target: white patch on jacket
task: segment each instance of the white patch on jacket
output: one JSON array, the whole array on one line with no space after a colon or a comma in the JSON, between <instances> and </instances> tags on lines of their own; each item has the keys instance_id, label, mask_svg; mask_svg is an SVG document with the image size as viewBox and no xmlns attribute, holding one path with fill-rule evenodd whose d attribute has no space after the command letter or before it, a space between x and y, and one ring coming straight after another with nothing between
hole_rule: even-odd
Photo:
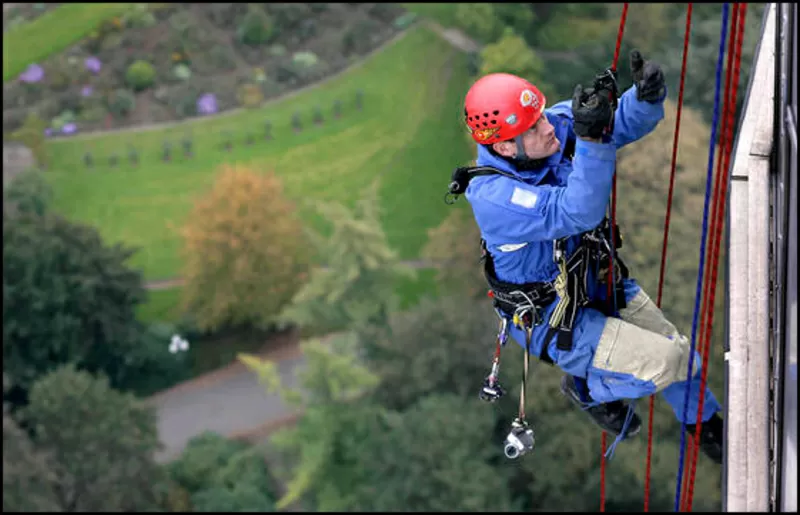
<instances>
[{"instance_id":1,"label":"white patch on jacket","mask_svg":"<svg viewBox=\"0 0 800 515\"><path fill-rule=\"evenodd\" d=\"M538 199L538 195L531 191L515 187L510 202L517 205L527 208L532 208L535 206Z\"/></svg>"},{"instance_id":2,"label":"white patch on jacket","mask_svg":"<svg viewBox=\"0 0 800 515\"><path fill-rule=\"evenodd\" d=\"M510 244L505 244L498 246L498 250L502 252L512 252L520 249L526 246L527 246L528 243L518 243L514 244L508 243Z\"/></svg>"}]
</instances>

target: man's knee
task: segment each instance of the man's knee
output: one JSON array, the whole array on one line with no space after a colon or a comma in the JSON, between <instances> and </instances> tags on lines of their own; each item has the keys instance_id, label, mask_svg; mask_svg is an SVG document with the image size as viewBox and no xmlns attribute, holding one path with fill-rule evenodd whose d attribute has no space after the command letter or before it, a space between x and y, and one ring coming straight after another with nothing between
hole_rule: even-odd
<instances>
[{"instance_id":1,"label":"man's knee","mask_svg":"<svg viewBox=\"0 0 800 515\"><path fill-rule=\"evenodd\" d=\"M638 290L635 295L627 301L627 306L620 311L620 317L627 322L639 327L659 334L664 336L678 338L679 334L678 330L670 321L666 319L663 313L642 288Z\"/></svg>"},{"instance_id":2,"label":"man's knee","mask_svg":"<svg viewBox=\"0 0 800 515\"><path fill-rule=\"evenodd\" d=\"M619 374L631 376L632 382L652 384L657 392L675 382L685 379L690 355L690 345L687 339L679 335L670 338L616 318L608 318L603 331L592 364L594 368L617 376L615 382L619 383ZM696 359L693 368L697 370Z\"/></svg>"}]
</instances>

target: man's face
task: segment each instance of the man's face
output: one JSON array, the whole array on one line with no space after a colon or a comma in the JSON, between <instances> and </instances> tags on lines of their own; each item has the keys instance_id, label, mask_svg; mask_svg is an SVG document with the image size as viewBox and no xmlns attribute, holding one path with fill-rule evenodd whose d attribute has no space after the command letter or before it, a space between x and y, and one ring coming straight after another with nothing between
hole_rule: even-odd
<instances>
[{"instance_id":1,"label":"man's face","mask_svg":"<svg viewBox=\"0 0 800 515\"><path fill-rule=\"evenodd\" d=\"M561 142L555 137L555 129L544 114L534 125L521 135L522 137L525 153L529 159L544 159L556 153L560 148ZM493 147L496 152L502 156L512 158L517 155L517 144L514 140L494 143Z\"/></svg>"}]
</instances>

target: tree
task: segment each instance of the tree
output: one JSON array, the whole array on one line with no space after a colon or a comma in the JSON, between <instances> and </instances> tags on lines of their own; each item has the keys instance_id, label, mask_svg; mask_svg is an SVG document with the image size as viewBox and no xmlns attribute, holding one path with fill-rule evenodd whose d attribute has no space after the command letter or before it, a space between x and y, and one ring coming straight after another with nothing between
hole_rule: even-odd
<instances>
[{"instance_id":1,"label":"tree","mask_svg":"<svg viewBox=\"0 0 800 515\"><path fill-rule=\"evenodd\" d=\"M11 417L8 413L3 413L3 511L59 511L50 461L47 456L35 449L28 436Z\"/></svg>"},{"instance_id":2,"label":"tree","mask_svg":"<svg viewBox=\"0 0 800 515\"><path fill-rule=\"evenodd\" d=\"M109 375L114 385L119 385L125 370L125 355L138 344L142 328L136 320L135 308L144 296L141 274L127 267L126 262L135 251L120 245L106 246L95 229L86 225L71 222L54 213L21 212L3 220L3 350L4 368L14 377L16 390L26 391L37 377L61 364L71 362L91 371L102 371Z\"/></svg>"},{"instance_id":3,"label":"tree","mask_svg":"<svg viewBox=\"0 0 800 515\"><path fill-rule=\"evenodd\" d=\"M312 271L310 280L299 290L281 315L281 320L306 327L312 325L319 330L335 330L365 323L386 320L388 313L395 309L398 302L394 290L397 279L402 277L415 278L414 270L401 262L396 252L390 248L379 218L378 184L376 180L366 191L352 212L341 204L327 203L318 205L318 210L333 226L333 233L329 239L315 232L311 236L320 254L327 259L326 267L317 267Z\"/></svg>"},{"instance_id":4,"label":"tree","mask_svg":"<svg viewBox=\"0 0 800 515\"><path fill-rule=\"evenodd\" d=\"M3 191L4 199L4 216L11 216L19 212L43 215L52 197L52 190L47 183L42 172L32 169L15 177Z\"/></svg>"},{"instance_id":5,"label":"tree","mask_svg":"<svg viewBox=\"0 0 800 515\"><path fill-rule=\"evenodd\" d=\"M285 496L278 501L277 508L282 509L308 495L315 497L320 511L344 509L342 500L347 498L354 482L361 476L361 471L347 466L351 461L350 456L340 455L340 438L361 440L369 435L350 422L355 418L380 416L382 410L361 401L376 386L378 379L359 362L356 334L344 333L333 337L326 346L317 340L309 340L301 344L307 365L299 377L303 392L282 387L277 369L274 364L251 355L242 354L239 359L258 375L260 380L270 392L278 392L288 404L304 411L295 428L281 429L273 435L272 442L283 455L291 457L292 468Z\"/></svg>"},{"instance_id":6,"label":"tree","mask_svg":"<svg viewBox=\"0 0 800 515\"><path fill-rule=\"evenodd\" d=\"M543 78L544 63L528 45L523 38L518 35L511 28L506 27L501 38L494 43L486 45L480 52L481 62L480 71L482 75L501 72L514 74L524 78L536 84L541 91L546 88Z\"/></svg>"},{"instance_id":7,"label":"tree","mask_svg":"<svg viewBox=\"0 0 800 515\"><path fill-rule=\"evenodd\" d=\"M217 433L205 432L191 439L179 458L169 465L171 476L190 495L193 511L220 511L224 512L253 511L274 511L274 498L270 486L272 480L267 470L264 458L256 447L250 447L246 444L225 438Z\"/></svg>"},{"instance_id":8,"label":"tree","mask_svg":"<svg viewBox=\"0 0 800 515\"><path fill-rule=\"evenodd\" d=\"M720 27L722 16L722 3L696 4L693 9L690 45L687 61L684 98L685 105L698 109L707 123L711 123L713 115L716 67L719 50ZM671 98L677 101L682 61L682 48L685 31L686 6L682 4L672 4L667 19L672 21L668 37L663 39L652 57L663 66ZM753 67L756 45L761 37L761 26L765 3L749 3L745 21L744 41L742 47L742 62L737 103L737 124L746 93L747 84ZM719 89L723 90L725 77L724 72ZM723 71L726 64L727 52L723 59ZM720 113L722 108L722 100L720 100ZM731 16L729 9L729 21Z\"/></svg>"},{"instance_id":9,"label":"tree","mask_svg":"<svg viewBox=\"0 0 800 515\"><path fill-rule=\"evenodd\" d=\"M469 209L453 209L439 226L428 230L428 239L422 253L423 258L432 262L436 270L436 279L440 294L446 295L456 293L471 298L485 297L487 289L486 280L483 273L483 264L479 261L481 233Z\"/></svg>"},{"instance_id":10,"label":"tree","mask_svg":"<svg viewBox=\"0 0 800 515\"><path fill-rule=\"evenodd\" d=\"M28 435L9 414L10 404L3 402L3 511L58 511L50 456L46 455L35 448ZM3 392L7 391L11 385L11 379L3 372Z\"/></svg>"},{"instance_id":11,"label":"tree","mask_svg":"<svg viewBox=\"0 0 800 515\"><path fill-rule=\"evenodd\" d=\"M472 4L459 4L455 11L455 20L459 27L467 33L470 37L478 40L485 44L493 42L501 35L503 26L495 14L496 6L490 3L474 3Z\"/></svg>"},{"instance_id":12,"label":"tree","mask_svg":"<svg viewBox=\"0 0 800 515\"><path fill-rule=\"evenodd\" d=\"M160 469L153 459L159 445L154 409L131 395L113 390L104 376L95 377L70 365L65 365L40 378L31 388L29 405L21 411L21 417L33 429L33 442L38 449L52 457L51 465L58 507L64 511L137 511L154 509L160 501L156 491L161 479Z\"/></svg>"},{"instance_id":13,"label":"tree","mask_svg":"<svg viewBox=\"0 0 800 515\"><path fill-rule=\"evenodd\" d=\"M403 511L426 512L457 511L469 512L492 511L516 511L519 505L511 501L509 481L514 469L493 466L502 453L502 446L493 446L489 440L494 420L486 414L486 407L474 398L468 399L450 394L434 394L421 398L406 411L391 413L382 420L374 419L367 433L368 437L347 449L350 455L360 458L352 465L361 471L363 479L354 485L347 511Z\"/></svg>"},{"instance_id":14,"label":"tree","mask_svg":"<svg viewBox=\"0 0 800 515\"><path fill-rule=\"evenodd\" d=\"M364 332L361 339L366 360L372 370L381 377L381 382L375 394L381 405L402 411L419 399L437 393L451 393L476 399L484 378L489 374L499 322L489 299L481 302L455 295L451 295L436 299L424 299L413 309L392 315L386 327L375 326ZM514 363L517 358L509 358L508 365Z\"/></svg>"},{"instance_id":15,"label":"tree","mask_svg":"<svg viewBox=\"0 0 800 515\"><path fill-rule=\"evenodd\" d=\"M407 412L395 411L377 403L371 394L378 379L361 363L356 338L351 334L338 337L326 347L311 342L303 346L309 364L301 379L303 392L281 389L273 366L250 356L242 358L261 378L271 391L280 390L287 400L304 409L296 427L281 431L273 436L273 443L294 465L286 496L277 504L280 509L303 498L313 501L318 511L365 511L402 510L411 511L508 509L512 506L506 484L507 473L493 469L491 463L502 452L501 447L485 445L483 441L491 436L495 417L476 401L477 395L468 401L452 395L436 393L414 399ZM436 341L434 336L428 339L429 344Z\"/></svg>"},{"instance_id":16,"label":"tree","mask_svg":"<svg viewBox=\"0 0 800 515\"><path fill-rule=\"evenodd\" d=\"M253 325L269 325L285 303L289 301L306 274L309 262L301 224L297 217L294 204L284 197L281 180L272 173L262 174L246 167L225 165L210 192L198 200L180 232L183 238L185 259L183 272L186 282L183 292L183 308L194 315L201 330L215 330L225 326Z\"/></svg>"}]
</instances>

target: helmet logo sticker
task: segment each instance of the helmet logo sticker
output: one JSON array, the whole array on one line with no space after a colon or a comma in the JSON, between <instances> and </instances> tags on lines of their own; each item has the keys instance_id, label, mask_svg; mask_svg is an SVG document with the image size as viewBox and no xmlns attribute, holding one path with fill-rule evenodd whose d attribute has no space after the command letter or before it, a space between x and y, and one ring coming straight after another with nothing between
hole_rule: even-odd
<instances>
[{"instance_id":1,"label":"helmet logo sticker","mask_svg":"<svg viewBox=\"0 0 800 515\"><path fill-rule=\"evenodd\" d=\"M499 127L489 127L491 128L478 129L474 130L473 134L476 139L480 141L485 141L494 135L499 131Z\"/></svg>"},{"instance_id":2,"label":"helmet logo sticker","mask_svg":"<svg viewBox=\"0 0 800 515\"><path fill-rule=\"evenodd\" d=\"M517 118L516 114L511 113L505 120L505 122L511 125L515 124L517 122Z\"/></svg>"},{"instance_id":3,"label":"helmet logo sticker","mask_svg":"<svg viewBox=\"0 0 800 515\"><path fill-rule=\"evenodd\" d=\"M520 96L520 104L524 107L531 105L534 101L535 97L534 93L530 90L526 89L527 90L523 90Z\"/></svg>"}]
</instances>

